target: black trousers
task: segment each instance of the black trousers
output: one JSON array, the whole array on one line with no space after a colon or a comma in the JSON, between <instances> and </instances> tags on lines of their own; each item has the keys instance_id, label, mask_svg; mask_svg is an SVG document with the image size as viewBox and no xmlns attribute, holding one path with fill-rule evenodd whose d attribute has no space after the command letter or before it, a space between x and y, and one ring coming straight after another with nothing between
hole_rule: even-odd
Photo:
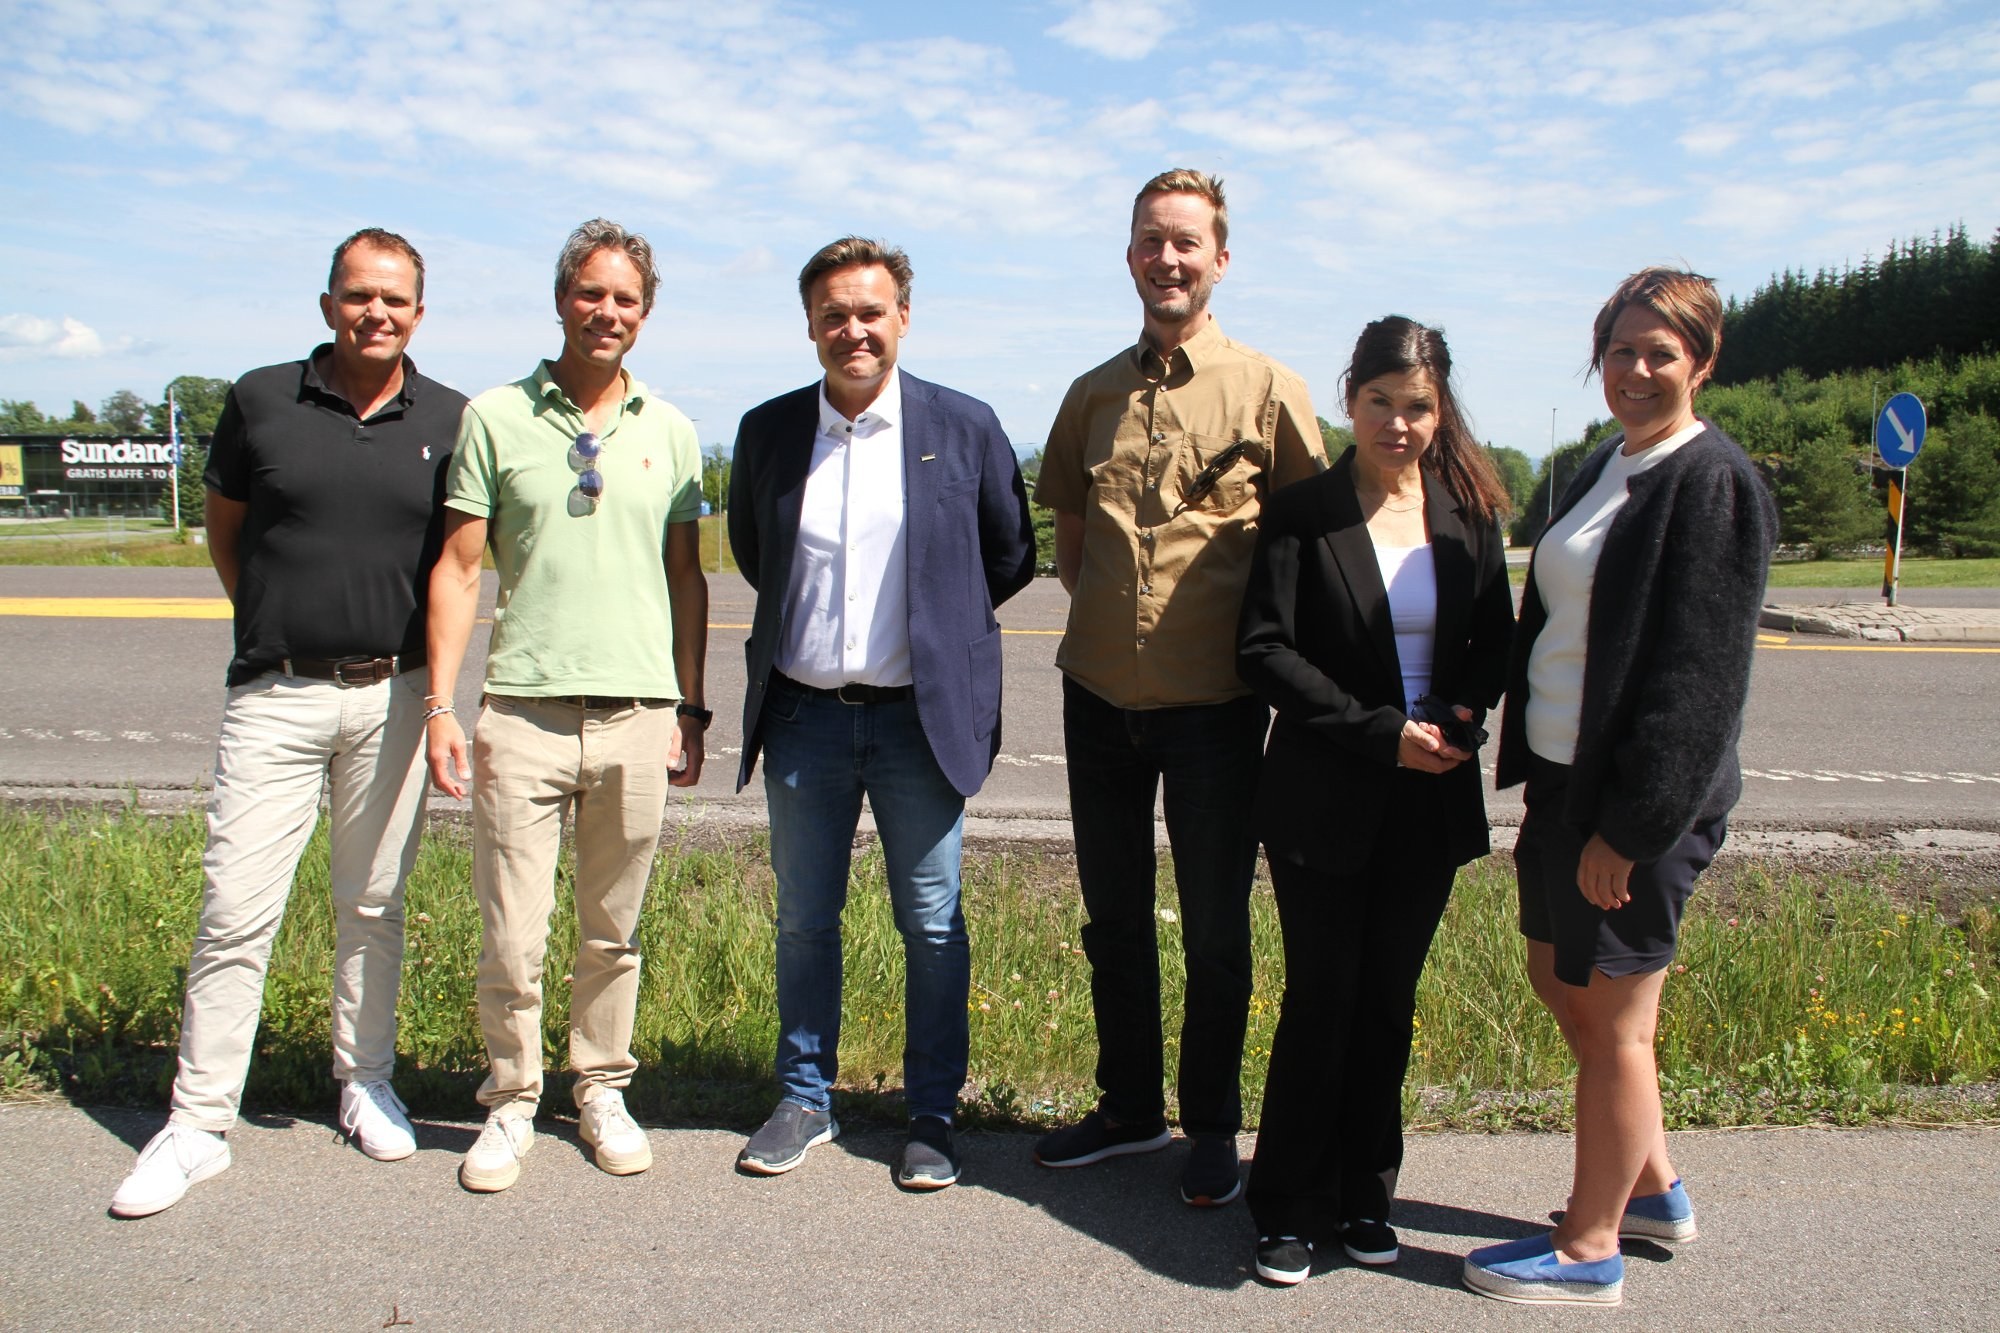
<instances>
[{"instance_id":1,"label":"black trousers","mask_svg":"<svg viewBox=\"0 0 2000 1333\"><path fill-rule=\"evenodd\" d=\"M1275 859L1270 865L1283 934L1287 982L1272 1052L1247 1201L1260 1234L1290 1234L1330 1243L1339 1224L1363 1218L1387 1222L1403 1155L1400 1097L1411 1045L1416 986L1457 871L1424 842L1409 800L1399 800L1368 861L1351 874L1331 874Z\"/></svg>"},{"instance_id":2,"label":"black trousers","mask_svg":"<svg viewBox=\"0 0 2000 1333\"><path fill-rule=\"evenodd\" d=\"M1177 1080L1180 1123L1189 1135L1235 1135L1242 1125L1240 1082L1252 978L1249 900L1257 854L1254 801L1269 713L1262 700L1249 696L1214 704L1135 710L1116 707L1065 676L1064 685L1065 742L1078 875L1088 921L1080 935L1092 968L1093 1003L1099 1050L1096 1073L1104 1112L1125 1123L1157 1121L1165 1112L1164 1065L1153 808L1160 796L1174 863L1186 980Z\"/></svg>"}]
</instances>

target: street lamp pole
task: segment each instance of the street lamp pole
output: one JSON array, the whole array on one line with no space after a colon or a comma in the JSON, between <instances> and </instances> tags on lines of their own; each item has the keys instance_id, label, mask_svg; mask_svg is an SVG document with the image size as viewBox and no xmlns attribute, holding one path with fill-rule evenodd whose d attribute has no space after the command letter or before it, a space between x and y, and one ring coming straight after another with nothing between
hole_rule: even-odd
<instances>
[{"instance_id":1,"label":"street lamp pole","mask_svg":"<svg viewBox=\"0 0 2000 1333\"><path fill-rule=\"evenodd\" d=\"M1548 516L1545 528L1552 523L1556 489L1556 424L1558 408L1551 407L1551 422L1549 464Z\"/></svg>"}]
</instances>

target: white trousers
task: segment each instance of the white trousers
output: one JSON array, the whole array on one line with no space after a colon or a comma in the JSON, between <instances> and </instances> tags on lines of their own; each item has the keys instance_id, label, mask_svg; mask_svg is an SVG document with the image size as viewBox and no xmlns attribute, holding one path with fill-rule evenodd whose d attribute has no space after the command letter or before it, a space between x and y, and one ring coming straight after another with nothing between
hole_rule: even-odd
<instances>
[{"instance_id":1,"label":"white trousers","mask_svg":"<svg viewBox=\"0 0 2000 1333\"><path fill-rule=\"evenodd\" d=\"M329 797L330 872L335 928L332 1034L334 1078L345 1080L387 1079L394 1069L397 1001L404 942L403 885L417 854L426 790L422 691L426 675L420 669L374 685L352 687L270 673L228 691L218 747L204 869L204 902L189 969L170 1119L207 1130L226 1132L235 1122L254 1044L268 961L302 853L317 821L323 790Z\"/></svg>"}]
</instances>

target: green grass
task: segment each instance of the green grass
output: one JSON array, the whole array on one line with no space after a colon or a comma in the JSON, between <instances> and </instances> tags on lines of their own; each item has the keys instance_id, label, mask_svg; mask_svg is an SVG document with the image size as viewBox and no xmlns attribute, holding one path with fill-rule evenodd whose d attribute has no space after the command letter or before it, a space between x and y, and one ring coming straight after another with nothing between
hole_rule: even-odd
<instances>
[{"instance_id":1,"label":"green grass","mask_svg":"<svg viewBox=\"0 0 2000 1333\"><path fill-rule=\"evenodd\" d=\"M110 542L93 539L61 539L13 537L0 538L0 566L72 566L209 567L211 563L206 546L162 537L150 530L143 535L136 534L123 541Z\"/></svg>"},{"instance_id":2,"label":"green grass","mask_svg":"<svg viewBox=\"0 0 2000 1333\"><path fill-rule=\"evenodd\" d=\"M1773 564L1768 582L1769 587L1880 587L1885 562L1878 558L1860 559L1833 559ZM1901 563L1899 586L1913 588L2000 587L2000 558L1948 558L1905 556Z\"/></svg>"},{"instance_id":3,"label":"green grass","mask_svg":"<svg viewBox=\"0 0 2000 1333\"><path fill-rule=\"evenodd\" d=\"M1718 876L1689 912L1679 966L1667 981L1659 1045L1671 1124L1857 1122L1901 1113L1917 1086L1981 1083L2000 1077L2000 1010L1985 987L2000 962L2000 925L1989 906L1973 905L1958 922L1909 903L1920 886L1892 863L1860 879L1802 878L1754 868ZM203 826L198 816L44 815L0 809L0 979L0 1089L17 1096L59 1091L80 1102L160 1106L170 1083L186 959L199 912ZM658 860L639 935L645 961L635 1046L642 1068L629 1094L636 1113L653 1122L754 1124L768 1109L775 1016L770 869L760 842L717 850L669 849ZM967 1123L1020 1127L1066 1118L1091 1104L1094 1043L1079 902L1065 863L996 853L969 858L964 885L973 943L972 1064L963 1113ZM1513 926L1511 875L1497 858L1463 873L1421 989L1408 1101L1413 1123L1461 1128L1564 1124L1570 1066L1554 1027L1530 995ZM410 885L398 1087L419 1112L467 1116L483 1065L473 991L479 932L463 838L444 829L428 837ZM323 840L308 851L275 952L245 1106L256 1111L326 1110L335 1093L327 1072L331 926ZM898 1116L902 1034L901 948L887 906L879 855L859 856L847 918L842 1115L865 1120ZM1253 1124L1283 987L1276 915L1266 887L1252 899L1257 968L1244 1069ZM561 1068L574 933L565 860L548 966L545 1055L551 1070ZM1182 988L1177 920L1161 919L1162 969L1171 1012ZM1993 1115L1990 1089L1956 1115ZM552 1075L550 1105L562 1106L564 1078Z\"/></svg>"}]
</instances>

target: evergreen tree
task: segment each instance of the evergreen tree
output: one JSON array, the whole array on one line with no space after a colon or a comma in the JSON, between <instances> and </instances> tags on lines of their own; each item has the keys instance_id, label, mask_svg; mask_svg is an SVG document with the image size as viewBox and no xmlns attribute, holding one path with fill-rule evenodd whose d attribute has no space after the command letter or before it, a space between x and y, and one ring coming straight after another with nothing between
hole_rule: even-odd
<instances>
[{"instance_id":1,"label":"evergreen tree","mask_svg":"<svg viewBox=\"0 0 2000 1333\"><path fill-rule=\"evenodd\" d=\"M1775 467L1773 490L1780 516L1780 542L1811 547L1815 559L1881 538L1887 514L1872 501L1867 463L1855 448L1833 435L1816 435L1797 442Z\"/></svg>"}]
</instances>

